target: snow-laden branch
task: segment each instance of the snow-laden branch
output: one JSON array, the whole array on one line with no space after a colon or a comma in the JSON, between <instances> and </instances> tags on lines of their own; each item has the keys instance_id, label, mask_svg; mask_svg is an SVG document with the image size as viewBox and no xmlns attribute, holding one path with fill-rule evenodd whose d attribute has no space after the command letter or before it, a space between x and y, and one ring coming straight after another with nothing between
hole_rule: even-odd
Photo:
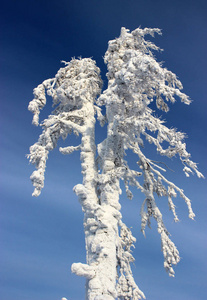
<instances>
[{"instance_id":1,"label":"snow-laden branch","mask_svg":"<svg viewBox=\"0 0 207 300\"><path fill-rule=\"evenodd\" d=\"M63 154L70 154L75 151L77 151L81 149L81 145L76 146L74 147L75 146L61 147L60 146L59 151Z\"/></svg>"},{"instance_id":2,"label":"snow-laden branch","mask_svg":"<svg viewBox=\"0 0 207 300\"><path fill-rule=\"evenodd\" d=\"M132 244L136 242L136 238L134 238L130 229L120 220L119 224L120 228L120 233L119 244L118 248L117 255L118 264L117 269L119 276L118 282L117 285L118 299L122 300L129 299L138 300L144 298L145 300L145 296L144 294L139 288L136 284L134 280L130 265L131 262L134 262L134 258L131 253L131 247L135 246Z\"/></svg>"},{"instance_id":3,"label":"snow-laden branch","mask_svg":"<svg viewBox=\"0 0 207 300\"><path fill-rule=\"evenodd\" d=\"M55 78L46 80L35 89L34 90L34 98L29 104L28 108L34 115L32 124L39 125L39 113L46 103L46 99L45 90L50 97L52 97L53 104L56 108L49 117L42 122L43 131L37 143L30 147L30 153L28 157L31 163L35 164L37 170L30 176L35 189L33 195L38 197L44 185L44 175L49 151L53 150L57 145L59 138L66 139L72 132L76 135L82 134L87 130L86 125L91 109L88 103L94 103L96 97L100 91L102 84L101 80L99 76L100 70L96 67L95 62L91 59L82 59L78 60L74 59L68 63L67 62L65 67L60 69L56 75ZM71 146L64 148L60 148L60 152L67 154L71 153L75 150L80 150L81 146ZM94 111L92 107L92 118L94 115Z\"/></svg>"},{"instance_id":4,"label":"snow-laden branch","mask_svg":"<svg viewBox=\"0 0 207 300\"><path fill-rule=\"evenodd\" d=\"M39 85L33 90L34 98L29 104L28 109L30 111L34 114L32 123L37 126L39 125L39 118L40 110L42 110L46 104L46 99L45 90L49 88L50 89L55 81L55 79L53 78L51 79L46 80L41 84Z\"/></svg>"},{"instance_id":5,"label":"snow-laden branch","mask_svg":"<svg viewBox=\"0 0 207 300\"><path fill-rule=\"evenodd\" d=\"M172 266L180 260L178 251L173 242L169 239L169 234L164 225L161 213L155 201L154 194L167 197L169 206L174 216L174 220L178 222L178 219L172 198L177 196L177 192L184 199L188 207L190 219L194 217L190 201L185 195L181 189L166 179L160 172L166 169L157 165L158 164L145 157L141 149L145 144L143 137L150 143L154 144L160 154L169 157L179 155L181 161L184 165L184 171L187 176L194 171L200 177L204 176L197 169L197 165L190 159L190 155L186 150L186 145L183 141L185 135L173 129L169 129L165 126L163 121L153 115L153 111L149 106L151 102L155 101L157 108L167 112L169 109L168 102L174 103L178 97L184 104L190 104L190 100L188 96L181 91L183 87L176 75L165 68L155 60L152 51L160 49L151 42L146 41L143 37L147 34L161 33L158 29L143 29L138 28L130 33L128 29L122 28L120 37L110 42L104 58L108 69L108 87L99 98L97 104L106 106L106 117L109 122L107 139L98 148L100 157L104 157L106 149L105 145L111 140L110 156L113 161L109 171L105 174L102 181L109 181L114 177L124 180L127 195L129 199L132 199L132 193L129 188L129 185L134 185L144 193L146 198L142 206L141 213L142 222L141 227L144 234L146 225L150 226L150 218L153 216L157 223L158 231L161 237L162 250L164 255L164 265L170 276L174 276L174 272ZM129 169L124 173L124 168L127 170L127 165L123 158L126 149L131 149L138 157L139 164L144 178L144 185L139 184L139 178ZM166 142L170 145L165 149L161 143Z\"/></svg>"}]
</instances>

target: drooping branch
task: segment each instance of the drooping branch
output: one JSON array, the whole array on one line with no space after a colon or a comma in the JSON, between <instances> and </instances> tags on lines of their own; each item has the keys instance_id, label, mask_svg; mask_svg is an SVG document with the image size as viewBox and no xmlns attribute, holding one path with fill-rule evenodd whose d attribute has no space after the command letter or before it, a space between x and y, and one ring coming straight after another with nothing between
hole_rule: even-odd
<instances>
[{"instance_id":1,"label":"drooping branch","mask_svg":"<svg viewBox=\"0 0 207 300\"><path fill-rule=\"evenodd\" d=\"M131 269L130 263L134 262L134 258L131 253L131 247L135 247L133 245L136 241L136 239L132 234L131 230L120 220L119 222L120 230L119 247L118 245L117 258L118 263L117 267L117 271L119 275L117 286L118 299L122 300L129 299L134 300L145 299L145 295L144 294L139 288L135 282L133 276Z\"/></svg>"},{"instance_id":2,"label":"drooping branch","mask_svg":"<svg viewBox=\"0 0 207 300\"><path fill-rule=\"evenodd\" d=\"M169 109L167 102L175 102L176 98L180 98L181 102L188 104L191 102L188 96L180 91L183 89L182 84L177 78L175 74L162 67L162 64L157 62L152 54L152 50L159 50L159 48L151 42L146 41L143 37L147 34L161 33L158 29L143 29L138 28L130 33L128 29L122 28L120 37L110 42L104 58L108 69L108 87L98 99L98 105L106 105L106 117L110 124L110 132L114 137L114 143L119 144L119 154L115 158L119 163L119 168L115 168L113 173L117 174L118 178L124 180L127 195L131 199L133 195L129 188L129 185L137 186L145 195L145 200L142 206L141 212L142 218L142 228L143 234L147 223L150 227L150 219L152 216L156 220L161 239L162 247L165 263L165 267L171 277L175 275L171 266L179 261L179 254L175 246L171 240L162 220L162 215L155 201L154 194L167 197L169 206L173 213L175 222L179 220L178 219L172 197L176 197L178 192L185 201L188 207L190 219L194 217L189 199L186 197L181 189L166 179L161 173L164 169L146 157L144 155L140 148L144 146L143 136L150 143L154 144L160 154L169 157L179 155L181 161L184 165L184 171L187 176L194 171L200 178L203 175L198 171L195 163L190 160L190 155L186 150L186 145L183 141L185 135L173 129L168 129L159 118L153 116L153 111L149 107L151 102L156 101L157 108L167 112ZM144 179L144 184L141 185L136 175L129 169L123 173L124 167L127 170L127 165L123 159L124 150L131 149L138 157L139 163ZM165 149L161 143L166 142L170 145ZM103 152L101 145L99 153Z\"/></svg>"},{"instance_id":3,"label":"drooping branch","mask_svg":"<svg viewBox=\"0 0 207 300\"><path fill-rule=\"evenodd\" d=\"M40 110L42 110L46 104L46 98L45 91L46 89L50 89L55 81L55 79L53 78L51 79L46 80L41 84L39 85L33 90L34 98L29 104L28 109L30 111L34 114L32 124L38 126L39 124L39 118Z\"/></svg>"},{"instance_id":4,"label":"drooping branch","mask_svg":"<svg viewBox=\"0 0 207 300\"><path fill-rule=\"evenodd\" d=\"M72 132L76 135L82 134L87 131L86 124L90 108L89 107L89 102L93 103L101 88L101 81L99 76L100 70L95 66L95 62L90 59L82 59L78 60L74 59L68 63L67 62L65 67L60 69L56 75L55 78L46 80L34 90L34 98L29 104L28 109L34 114L33 123L38 126L39 122L39 116L40 110L46 105L46 99L45 90L51 98L52 96L53 106L56 106L55 110L41 124L43 131L37 143L30 147L30 153L28 157L31 163L35 164L37 169L31 176L32 183L35 187L34 196L38 196L40 193L44 185L44 174L49 151L53 150L57 145L59 138L66 139ZM80 150L79 146L72 148L70 145L67 149L60 148L61 153L71 153L75 150Z\"/></svg>"}]
</instances>

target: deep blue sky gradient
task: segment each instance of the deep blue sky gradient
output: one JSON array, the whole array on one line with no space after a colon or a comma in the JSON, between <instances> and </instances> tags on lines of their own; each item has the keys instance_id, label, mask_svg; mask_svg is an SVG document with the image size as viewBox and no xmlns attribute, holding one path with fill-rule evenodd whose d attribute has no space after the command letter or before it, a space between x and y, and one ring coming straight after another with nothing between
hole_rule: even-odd
<instances>
[{"instance_id":1,"label":"deep blue sky gradient","mask_svg":"<svg viewBox=\"0 0 207 300\"><path fill-rule=\"evenodd\" d=\"M70 267L73 262L85 262L84 236L82 222L83 216L80 205L72 189L74 185L81 182L81 174L79 153L75 153L70 156L62 156L56 148L50 155L47 166L45 188L39 198L32 198L32 187L29 177L34 169L28 162L25 156L29 151L29 146L36 142L42 130L31 125L32 115L27 110L28 103L33 97L32 90L45 79L53 77L61 66L60 60L70 61L71 57L93 57L102 71L102 76L106 85L106 68L102 59L107 48L108 40L118 37L122 26L132 30L138 27L157 27L162 29L163 35L155 37L154 42L165 51L156 55L159 61L164 61L164 66L177 74L184 86L184 90L193 100L191 105L187 106L178 102L171 106L171 110L167 115L162 114L168 125L187 133L187 149L192 155L193 160L199 163L199 169L206 177L206 151L207 147L206 134L206 94L207 44L207 4L205 0L177 0L173 1L149 0L45 0L9 0L1 4L0 15L1 31L0 78L1 108L0 112L1 132L1 171L0 237L1 241L0 276L0 300L59 300L64 296L71 300L84 300L84 280L70 273ZM176 172L167 172L167 177L185 190L187 196L191 198L196 217L195 221L189 221L185 204L179 197L175 201L181 222L174 224L172 215L168 210L167 199L157 199L165 221L175 243L179 249L182 260L176 268L176 278L169 278L163 268L163 258L160 249L160 238L156 231L156 224L152 222L152 230L147 229L145 238L141 235L139 213L143 195L135 191L133 201L127 200L124 190L121 199L124 220L137 239L136 247L133 252L136 259L133 268L136 281L149 300L205 300L207 296L206 280L207 276L207 234L206 201L207 197L206 180L200 180L193 176L187 179L178 160L168 160L168 166ZM97 127L96 134L98 143L105 137L106 128ZM144 151L153 159L160 160L150 145ZM68 140L58 145L71 145L78 144L78 139L73 136ZM45 118L51 110L50 100L42 113L41 119ZM131 165L135 166L135 157L129 153L127 157Z\"/></svg>"}]
</instances>

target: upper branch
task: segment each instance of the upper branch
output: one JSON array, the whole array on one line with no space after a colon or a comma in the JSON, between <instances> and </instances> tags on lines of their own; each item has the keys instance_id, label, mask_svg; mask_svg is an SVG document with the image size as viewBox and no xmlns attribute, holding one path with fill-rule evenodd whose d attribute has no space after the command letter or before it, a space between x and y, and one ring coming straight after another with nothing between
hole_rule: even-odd
<instances>
[{"instance_id":1,"label":"upper branch","mask_svg":"<svg viewBox=\"0 0 207 300\"><path fill-rule=\"evenodd\" d=\"M50 116L42 122L43 131L37 143L30 147L30 153L28 157L32 163L36 165L37 170L31 175L31 179L35 188L33 195L38 196L40 193L44 185L44 174L46 166L46 161L48 157L48 153L55 148L60 137L66 139L67 135L73 133L77 135L82 134L87 130L88 118L94 118L94 112L93 104L98 93L100 93L102 82L99 75L100 71L93 60L89 58L77 60L75 59L68 63L67 62L65 67L60 69L54 78L45 81L34 90L34 94L35 98L29 103L29 110L34 113L33 123L38 126L40 109L42 109L46 103L45 90L47 94L52 97L53 102L53 106L57 106ZM73 148L67 147L66 149L60 148L60 152L70 154L75 150L82 149L78 146ZM92 103L92 106L87 104Z\"/></svg>"}]
</instances>

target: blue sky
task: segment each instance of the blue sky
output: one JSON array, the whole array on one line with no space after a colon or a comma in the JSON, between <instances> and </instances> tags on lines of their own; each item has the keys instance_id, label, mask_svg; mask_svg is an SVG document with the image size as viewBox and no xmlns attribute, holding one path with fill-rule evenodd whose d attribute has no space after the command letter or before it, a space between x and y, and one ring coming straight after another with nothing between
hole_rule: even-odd
<instances>
[{"instance_id":1,"label":"blue sky","mask_svg":"<svg viewBox=\"0 0 207 300\"><path fill-rule=\"evenodd\" d=\"M207 4L205 0L160 1L144 0L44 0L8 0L1 4L0 20L1 24L0 86L1 100L0 120L1 124L1 171L0 237L1 241L0 276L1 285L0 292L0 300L59 300L64 296L71 300L84 300L84 280L70 273L70 267L73 262L85 262L84 236L82 223L83 215L76 197L72 190L74 185L81 182L79 153L64 157L56 150L50 154L47 166L45 187L40 197L35 199L31 195L33 190L29 177L34 168L28 162L25 156L29 151L29 146L36 142L41 130L31 125L32 115L27 110L28 103L33 97L32 90L44 80L54 76L61 65L60 60L68 61L73 57L93 57L102 71L102 76L106 85L106 69L102 58L107 48L108 40L118 37L122 26L132 30L138 27L157 27L162 29L163 35L155 37L155 43L164 49L164 53L156 55L159 61L164 61L164 66L177 74L184 86L184 92L194 100L191 105L187 106L178 102L171 107L171 111L163 116L168 126L177 128L188 134L187 149L192 155L193 160L199 163L199 169L206 177L206 150L207 146L206 135L206 84L207 38L206 34L207 22L206 14ZM123 191L121 198L124 222L130 226L137 240L134 255L136 259L133 269L136 281L149 300L184 300L207 299L207 264L206 260L207 246L207 209L206 200L207 196L206 181L194 177L186 178L178 161L174 160L167 164L176 172L168 172L168 178L183 188L187 196L191 198L196 217L195 222L188 219L186 207L181 198L176 200L177 211L181 221L174 225L172 216L168 209L166 199L159 199L158 203L173 240L180 251L181 261L176 268L176 278L169 278L163 268L163 258L160 249L160 239L154 222L151 230L147 230L145 238L141 235L139 209L144 196L134 190L134 199L130 202ZM105 136L106 129L96 128L97 141L101 141ZM42 119L46 117L52 108L48 100L48 105L42 113ZM156 157L151 146L145 150L152 157ZM77 138L71 137L69 144L78 144ZM129 154L130 164L134 163L133 156Z\"/></svg>"}]
</instances>

